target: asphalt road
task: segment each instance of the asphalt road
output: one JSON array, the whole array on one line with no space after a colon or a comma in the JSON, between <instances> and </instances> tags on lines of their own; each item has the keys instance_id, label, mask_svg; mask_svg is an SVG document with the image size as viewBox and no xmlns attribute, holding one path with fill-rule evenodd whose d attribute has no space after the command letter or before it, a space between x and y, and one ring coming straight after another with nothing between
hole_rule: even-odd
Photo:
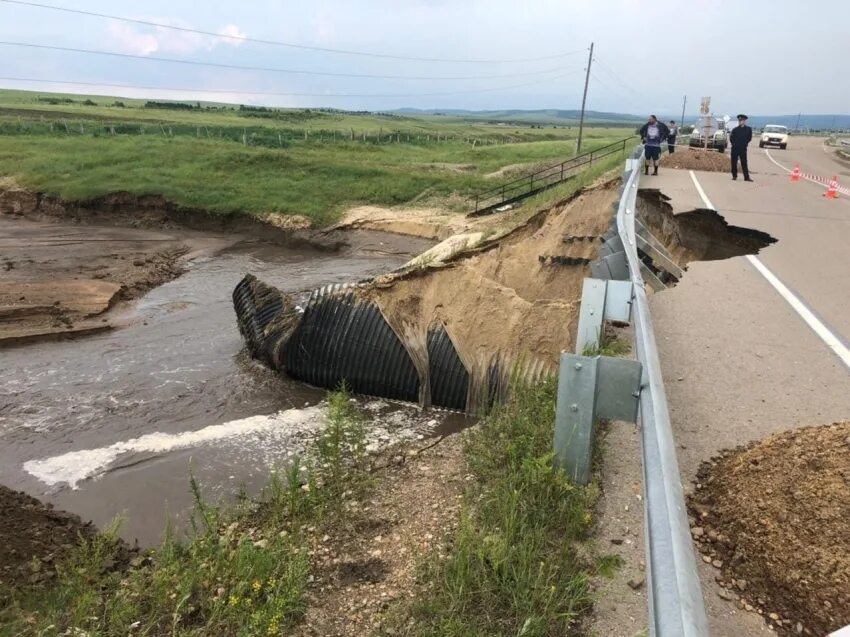
<instances>
[{"instance_id":1,"label":"asphalt road","mask_svg":"<svg viewBox=\"0 0 850 637\"><path fill-rule=\"evenodd\" d=\"M692 263L679 285L652 297L651 304L677 445L682 482L689 488L699 464L722 450L791 428L850 419L850 365L840 358L850 341L850 198L824 199L824 187L808 182L791 183L787 173L754 144L749 153L754 182L732 181L730 174L664 170L656 177L642 177L641 186L662 189L677 212L706 207L706 197L731 224L770 232L779 242L763 250L756 261L745 256L721 261ZM714 569L700 562L704 593L712 636L770 634L760 617L719 598ZM850 168L829 156L818 138L792 138L788 150L769 150L770 157L789 169L799 162L803 172L838 178L843 185L850 186ZM786 297L769 281L770 275Z\"/></svg>"}]
</instances>

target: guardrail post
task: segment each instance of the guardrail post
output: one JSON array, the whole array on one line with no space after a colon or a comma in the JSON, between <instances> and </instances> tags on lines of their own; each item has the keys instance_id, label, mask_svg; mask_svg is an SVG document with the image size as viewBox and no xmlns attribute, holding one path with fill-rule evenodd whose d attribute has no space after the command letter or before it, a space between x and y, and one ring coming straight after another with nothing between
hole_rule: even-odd
<instances>
[{"instance_id":1,"label":"guardrail post","mask_svg":"<svg viewBox=\"0 0 850 637\"><path fill-rule=\"evenodd\" d=\"M624 322L629 322L631 317L631 300L633 292L633 287L631 281L621 281L585 278L583 284L582 296L579 310L580 314L576 342L576 353L580 354L584 352L586 348L597 348L601 345L603 326L605 320Z\"/></svg>"},{"instance_id":2,"label":"guardrail post","mask_svg":"<svg viewBox=\"0 0 850 637\"><path fill-rule=\"evenodd\" d=\"M587 357L564 352L561 354L554 435L555 469L564 471L571 480L584 486L590 482L596 420L600 419L636 422L642 366L638 361L604 356Z\"/></svg>"}]
</instances>

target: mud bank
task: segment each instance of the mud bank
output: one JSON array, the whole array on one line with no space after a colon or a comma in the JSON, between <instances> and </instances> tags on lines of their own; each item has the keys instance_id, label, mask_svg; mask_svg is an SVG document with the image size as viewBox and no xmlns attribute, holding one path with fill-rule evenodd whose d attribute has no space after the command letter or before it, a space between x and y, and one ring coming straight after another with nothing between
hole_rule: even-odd
<instances>
[{"instance_id":1,"label":"mud bank","mask_svg":"<svg viewBox=\"0 0 850 637\"><path fill-rule=\"evenodd\" d=\"M160 196L114 193L88 201L67 201L14 186L8 180L0 181L0 270L3 274L0 286L0 347L43 340L88 335L111 329L123 321L115 307L183 274L188 260L220 251L241 241L257 240L289 248L338 252L349 246L356 250L374 242L358 230L332 229L320 232L314 231L305 217L270 214L262 218L239 214L215 215L202 210L179 207ZM403 252L406 248L384 241L388 254Z\"/></svg>"},{"instance_id":2,"label":"mud bank","mask_svg":"<svg viewBox=\"0 0 850 637\"><path fill-rule=\"evenodd\" d=\"M80 540L92 537L96 532L94 525L84 523L78 516L58 511L25 494L0 486L0 582L0 586L16 586L21 587L48 582L56 576L55 564L65 559Z\"/></svg>"},{"instance_id":3,"label":"mud bank","mask_svg":"<svg viewBox=\"0 0 850 637\"><path fill-rule=\"evenodd\" d=\"M158 195L142 195L126 192L116 192L88 200L68 201L54 196L0 183L0 215L20 216L33 220L54 220L131 228L170 229L177 228L214 233L238 234L293 247L308 247L334 251L346 245L344 233L337 231L318 232L313 230L309 219L303 216L274 213L258 216L235 212L228 214L215 214L203 209L181 206Z\"/></svg>"},{"instance_id":4,"label":"mud bank","mask_svg":"<svg viewBox=\"0 0 850 637\"><path fill-rule=\"evenodd\" d=\"M217 237L181 230L162 231L50 222L31 221L20 216L0 215L0 267L3 271L0 286L0 347L48 339L65 338L106 331L121 323L120 312L115 311L121 302L136 299L149 290L175 278L184 272L187 259L219 250L236 242L235 238Z\"/></svg>"}]
</instances>

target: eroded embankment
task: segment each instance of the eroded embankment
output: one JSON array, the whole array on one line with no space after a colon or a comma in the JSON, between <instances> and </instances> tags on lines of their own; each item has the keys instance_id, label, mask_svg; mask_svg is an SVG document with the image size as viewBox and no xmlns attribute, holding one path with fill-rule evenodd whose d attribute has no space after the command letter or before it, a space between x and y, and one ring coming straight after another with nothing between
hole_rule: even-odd
<instances>
[{"instance_id":1,"label":"eroded embankment","mask_svg":"<svg viewBox=\"0 0 850 637\"><path fill-rule=\"evenodd\" d=\"M213 215L201 210L181 208L158 196L115 193L87 201L65 201L0 182L0 270L0 346L89 334L112 328L112 310L119 301L131 300L185 272L185 259L204 253L213 253L246 238L260 238L266 242L336 251L345 244L341 232L318 237L313 234L306 219L272 214L260 219L243 215Z\"/></svg>"},{"instance_id":2,"label":"eroded embankment","mask_svg":"<svg viewBox=\"0 0 850 637\"><path fill-rule=\"evenodd\" d=\"M112 327L111 309L119 302L137 298L152 288L175 278L184 271L183 257L192 251L213 246L213 241L199 237L188 237L173 232L71 224L61 222L45 223L2 214L0 224L0 346L51 338L92 333Z\"/></svg>"},{"instance_id":3,"label":"eroded embankment","mask_svg":"<svg viewBox=\"0 0 850 637\"><path fill-rule=\"evenodd\" d=\"M91 199L71 201L0 182L0 213L36 220L58 220L137 228L178 228L217 233L236 233L290 246L335 250L346 244L341 232L319 233L313 230L310 220L298 214L289 215L274 213L255 215L235 211L229 214L213 213L203 209L181 206L159 195L116 192Z\"/></svg>"},{"instance_id":4,"label":"eroded embankment","mask_svg":"<svg viewBox=\"0 0 850 637\"><path fill-rule=\"evenodd\" d=\"M290 301L253 278L242 282L234 294L240 328L254 354L290 374L317 385L331 386L345 379L354 391L475 412L501 393L516 362L530 378L554 371L559 351L572 345L582 281L610 223L616 189L609 186L584 191L550 211L542 212L508 235L430 267L404 270L347 288L316 292L301 316Z\"/></svg>"},{"instance_id":5,"label":"eroded embankment","mask_svg":"<svg viewBox=\"0 0 850 637\"><path fill-rule=\"evenodd\" d=\"M474 412L501 396L512 372L535 378L555 372L560 351L572 349L583 279L591 274L589 264L596 259L612 221L617 191L611 183L585 190L498 237L476 241L471 249L464 241L432 262L420 257L404 269L360 284L317 290L301 311L289 298L250 276L238 285L234 297L240 328L253 355L297 378L329 388L345 380L353 391ZM774 240L763 233L729 226L714 210L675 215L659 193L642 196L640 210L644 222L683 270L691 260L722 258L756 251ZM643 255L647 266L654 268L650 255ZM440 254L440 245L430 252Z\"/></svg>"}]
</instances>

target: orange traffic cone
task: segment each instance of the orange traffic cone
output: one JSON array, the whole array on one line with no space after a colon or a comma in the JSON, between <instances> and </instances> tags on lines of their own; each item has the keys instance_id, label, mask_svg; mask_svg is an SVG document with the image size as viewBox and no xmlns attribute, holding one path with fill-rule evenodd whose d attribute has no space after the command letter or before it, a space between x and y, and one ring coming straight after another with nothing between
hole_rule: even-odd
<instances>
[{"instance_id":1,"label":"orange traffic cone","mask_svg":"<svg viewBox=\"0 0 850 637\"><path fill-rule=\"evenodd\" d=\"M837 180L837 176L834 176L830 182L828 189L824 195L826 198L833 199L837 199L838 197L837 187L838 183Z\"/></svg>"},{"instance_id":2,"label":"orange traffic cone","mask_svg":"<svg viewBox=\"0 0 850 637\"><path fill-rule=\"evenodd\" d=\"M796 164L791 174L791 182L800 182L801 172L799 163L797 164Z\"/></svg>"}]
</instances>

